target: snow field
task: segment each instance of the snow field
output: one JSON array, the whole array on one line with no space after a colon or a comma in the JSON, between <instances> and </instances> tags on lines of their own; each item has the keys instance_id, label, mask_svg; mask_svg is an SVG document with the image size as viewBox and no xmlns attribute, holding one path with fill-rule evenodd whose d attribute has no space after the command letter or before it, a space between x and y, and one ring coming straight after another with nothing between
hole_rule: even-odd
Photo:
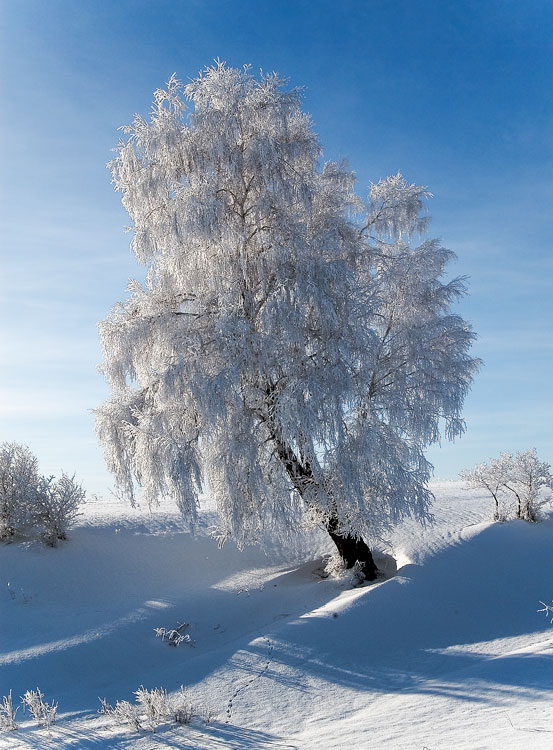
<instances>
[{"instance_id":1,"label":"snow field","mask_svg":"<svg viewBox=\"0 0 553 750\"><path fill-rule=\"evenodd\" d=\"M314 533L298 539L295 550L248 548L241 552L228 543L220 550L206 532L214 518L208 508L202 514L202 528L194 538L183 531L177 514L168 506L151 514L114 502L92 501L67 543L57 549L19 543L0 547L0 697L12 690L14 699L38 685L48 701L58 701L60 718L48 733L19 713L20 729L0 736L0 747L11 748L220 748L377 748L382 750L545 748L553 747L553 630L539 609L539 600L552 600L553 522L492 524L492 505L484 495L454 483L435 484L434 525L424 529L409 520L381 542L382 555L393 553L398 563L397 575L374 585L348 590L341 581L322 580L317 573L327 540ZM154 734L134 732L97 713L99 698L130 701L139 685L176 691L182 683L198 706L214 709L217 717L208 726L195 719L190 726L161 725ZM172 627L185 619L193 644L172 649L155 636L154 627Z\"/></svg>"}]
</instances>

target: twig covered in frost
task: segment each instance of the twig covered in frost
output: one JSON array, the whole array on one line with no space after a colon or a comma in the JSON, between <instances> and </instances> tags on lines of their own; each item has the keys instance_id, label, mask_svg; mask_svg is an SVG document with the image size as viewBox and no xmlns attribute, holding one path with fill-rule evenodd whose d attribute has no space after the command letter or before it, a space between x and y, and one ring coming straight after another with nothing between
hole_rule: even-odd
<instances>
[{"instance_id":1,"label":"twig covered in frost","mask_svg":"<svg viewBox=\"0 0 553 750\"><path fill-rule=\"evenodd\" d=\"M540 609L536 611L541 612L543 612L547 618L551 617L550 621L553 625L553 605L549 605L541 601L539 603L543 605L544 606Z\"/></svg>"},{"instance_id":2,"label":"twig covered in frost","mask_svg":"<svg viewBox=\"0 0 553 750\"><path fill-rule=\"evenodd\" d=\"M18 727L15 719L18 708L17 706L14 711L12 700L12 693L10 689L8 696L4 696L1 704L0 705L0 731L15 731Z\"/></svg>"},{"instance_id":3,"label":"twig covered in frost","mask_svg":"<svg viewBox=\"0 0 553 750\"><path fill-rule=\"evenodd\" d=\"M114 708L107 700L106 698L99 698L100 703L100 707L98 710L99 714L111 716L113 714Z\"/></svg>"},{"instance_id":4,"label":"twig covered in frost","mask_svg":"<svg viewBox=\"0 0 553 750\"><path fill-rule=\"evenodd\" d=\"M57 712L58 704L54 701L50 704L44 701L44 695L37 686L37 690L27 690L21 699L25 708L38 723L48 729L55 721Z\"/></svg>"},{"instance_id":5,"label":"twig covered in frost","mask_svg":"<svg viewBox=\"0 0 553 750\"><path fill-rule=\"evenodd\" d=\"M189 645L193 645L194 642L188 634L182 634L181 632L183 628L188 627L187 623L183 622L182 624L177 624L177 627L173 629L167 629L163 627L153 629L157 637L161 638L162 641L167 641L169 646L177 647L183 643L187 643Z\"/></svg>"}]
</instances>

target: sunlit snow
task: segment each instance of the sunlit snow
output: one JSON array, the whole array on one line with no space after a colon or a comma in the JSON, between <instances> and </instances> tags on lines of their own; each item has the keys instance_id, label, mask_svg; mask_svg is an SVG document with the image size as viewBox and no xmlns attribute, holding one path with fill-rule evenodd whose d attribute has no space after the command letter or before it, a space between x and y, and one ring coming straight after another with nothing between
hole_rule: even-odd
<instances>
[{"instance_id":1,"label":"sunlit snow","mask_svg":"<svg viewBox=\"0 0 553 750\"><path fill-rule=\"evenodd\" d=\"M345 582L320 578L321 557L329 551L324 533L298 537L294 549L247 547L242 553L229 543L220 550L208 534L215 518L209 508L200 511L200 530L194 538L181 529L179 516L168 503L151 514L113 500L90 502L68 542L56 549L23 543L0 546L1 696L12 690L14 701L28 689L41 688L47 700L59 701L59 718L48 733L19 711L19 730L1 735L1 748L193 748L209 750L259 748L368 748L412 750L551 748L553 730L553 628L539 610L539 600L552 600L553 521L491 523L492 501L482 493L466 490L462 483L435 484L434 525L425 529L408 520L381 543L380 560L393 573L392 554L398 563L397 574L370 586L348 589ZM99 700L133 700L133 692L142 685L176 691L181 684L188 686L195 701L214 710L217 716L209 725L196 718L190 726L160 725L155 734L130 730L97 713ZM155 627L172 628L185 620L193 644L170 648L154 635Z\"/></svg>"}]
</instances>

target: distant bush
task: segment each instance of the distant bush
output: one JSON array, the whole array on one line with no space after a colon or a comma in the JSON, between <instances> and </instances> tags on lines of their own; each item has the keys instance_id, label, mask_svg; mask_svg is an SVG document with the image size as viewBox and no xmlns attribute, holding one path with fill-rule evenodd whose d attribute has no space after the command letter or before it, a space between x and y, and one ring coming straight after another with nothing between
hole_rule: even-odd
<instances>
[{"instance_id":1,"label":"distant bush","mask_svg":"<svg viewBox=\"0 0 553 750\"><path fill-rule=\"evenodd\" d=\"M514 454L508 453L501 453L498 458L479 465L471 470L462 472L460 476L467 482L470 487L486 489L494 498L494 520L506 520L510 515L523 520L534 522L538 520L539 510L547 501L543 494L544 489L553 489L553 476L550 469L550 465L538 459L536 449L532 449ZM512 498L516 501L510 512L505 507L506 498Z\"/></svg>"},{"instance_id":2,"label":"distant bush","mask_svg":"<svg viewBox=\"0 0 553 750\"><path fill-rule=\"evenodd\" d=\"M9 540L15 533L28 525L32 509L37 495L39 479L38 474L38 462L36 458L27 447L16 443L5 442L0 445L0 540Z\"/></svg>"},{"instance_id":3,"label":"distant bush","mask_svg":"<svg viewBox=\"0 0 553 750\"><path fill-rule=\"evenodd\" d=\"M54 482L53 477L47 478L41 478L35 503L33 514L35 525L41 528L41 537L45 544L52 546L56 546L58 540L66 540L67 530L79 514L79 507L84 502L85 493L81 486L76 483L74 478L62 473L61 478Z\"/></svg>"},{"instance_id":4,"label":"distant bush","mask_svg":"<svg viewBox=\"0 0 553 750\"><path fill-rule=\"evenodd\" d=\"M29 533L38 535L44 543L50 546L56 546L58 540L66 538L67 530L78 514L79 506L84 502L85 493L81 486L76 483L74 477L70 477L64 473L56 482L53 477L38 476L38 460L26 446L13 442L0 444L0 541L9 541L14 535Z\"/></svg>"}]
</instances>

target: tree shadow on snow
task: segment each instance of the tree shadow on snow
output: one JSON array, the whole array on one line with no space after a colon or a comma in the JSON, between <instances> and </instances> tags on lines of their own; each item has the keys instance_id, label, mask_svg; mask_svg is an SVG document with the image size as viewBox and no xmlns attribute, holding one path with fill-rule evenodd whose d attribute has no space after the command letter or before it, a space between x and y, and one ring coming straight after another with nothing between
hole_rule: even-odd
<instances>
[{"instance_id":1,"label":"tree shadow on snow","mask_svg":"<svg viewBox=\"0 0 553 750\"><path fill-rule=\"evenodd\" d=\"M469 539L447 548L426 561L424 566L406 565L392 579L368 589L350 605L309 615L284 624L274 636L272 665L265 676L293 689L296 675L313 676L360 691L387 692L401 690L454 696L466 701L486 701L507 694L521 696L536 690L553 691L553 632L542 614L537 613L540 600L551 600L550 573L553 567L552 523L532 524L516 521L506 524L495 524ZM262 655L263 645L257 640L247 648ZM527 635L509 648L508 641L498 645L498 639L516 639ZM524 645L533 646L525 654Z\"/></svg>"},{"instance_id":2,"label":"tree shadow on snow","mask_svg":"<svg viewBox=\"0 0 553 750\"><path fill-rule=\"evenodd\" d=\"M6 747L10 750L58 750L62 747L77 747L81 750L129 750L136 747L141 747L178 750L300 750L294 745L286 742L272 734L252 729L214 722L208 725L191 725L168 730L161 728L155 732L107 731L98 730L81 725L76 727L63 722L55 724L50 730L35 728L18 730L10 735Z\"/></svg>"},{"instance_id":3,"label":"tree shadow on snow","mask_svg":"<svg viewBox=\"0 0 553 750\"><path fill-rule=\"evenodd\" d=\"M401 690L450 696L469 701L486 701L498 696L535 690L553 691L553 666L551 653L505 653L509 646L502 644L495 659L493 641L527 635L534 642L539 632L547 643L549 627L539 609L539 601L553 598L548 574L553 568L551 522L535 525L513 522L490 526L477 535L438 553L422 566L406 565L393 578L355 592L348 600L329 603L341 591L334 583L314 580L314 563L285 571L260 587L241 591L223 586L225 575L269 564L260 552L227 551L213 562L207 558L221 553L209 539L191 540L185 555L181 550L182 537L149 544L147 536L127 540L128 560L120 578L111 570L122 592L122 615L134 604L137 616L124 617L114 630L60 649L2 665L0 695L12 688L15 696L38 684L49 700L58 699L61 711L97 709L99 696L110 700L133 699L132 692L142 684L174 691L182 684L201 687L204 680L226 666L235 679L271 681L290 690L290 701L310 695L313 677L358 691L381 693ZM212 743L228 748L279 747L277 737L217 724L204 730ZM154 626L171 626L186 617L197 646L172 649L154 637ZM79 744L79 748L117 747L94 734ZM126 580L140 579L129 595L124 593ZM97 576L108 575L109 558ZM158 564L148 569L152 554L158 556ZM165 561L174 568L164 579ZM49 748L43 741L28 747ZM164 742L162 735L152 735L156 742ZM20 741L33 741L29 732Z\"/></svg>"}]
</instances>

